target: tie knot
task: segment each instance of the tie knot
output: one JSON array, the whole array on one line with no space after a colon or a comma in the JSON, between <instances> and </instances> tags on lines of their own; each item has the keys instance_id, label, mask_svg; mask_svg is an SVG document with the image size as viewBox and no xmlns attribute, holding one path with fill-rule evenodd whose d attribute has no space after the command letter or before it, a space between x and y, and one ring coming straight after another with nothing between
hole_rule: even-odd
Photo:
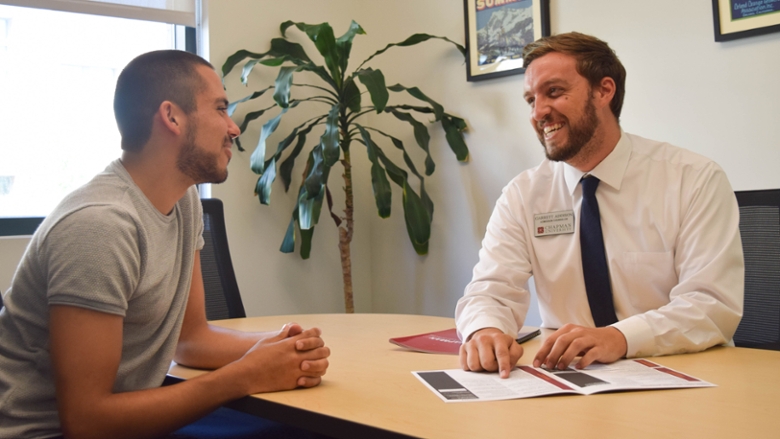
<instances>
[{"instance_id":1,"label":"tie knot","mask_svg":"<svg viewBox=\"0 0 780 439\"><path fill-rule=\"evenodd\" d=\"M588 176L583 178L582 178L581 182L583 190L583 196L593 196L600 182L599 178L592 176Z\"/></svg>"}]
</instances>

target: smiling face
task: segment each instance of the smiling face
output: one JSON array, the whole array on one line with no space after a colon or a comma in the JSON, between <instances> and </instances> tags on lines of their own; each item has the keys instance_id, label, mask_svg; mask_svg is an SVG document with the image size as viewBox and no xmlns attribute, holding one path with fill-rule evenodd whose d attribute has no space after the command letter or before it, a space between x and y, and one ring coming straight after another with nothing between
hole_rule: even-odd
<instances>
[{"instance_id":1,"label":"smiling face","mask_svg":"<svg viewBox=\"0 0 780 439\"><path fill-rule=\"evenodd\" d=\"M531 122L544 149L548 159L570 163L587 161L598 147L598 132L600 121L594 101L592 88L586 78L580 75L576 69L576 61L574 57L556 52L552 52L534 60L525 72L525 89L524 98L531 107Z\"/></svg>"},{"instance_id":2,"label":"smiling face","mask_svg":"<svg viewBox=\"0 0 780 439\"><path fill-rule=\"evenodd\" d=\"M201 76L202 86L197 91L195 111L187 115L187 123L184 142L177 158L177 166L180 171L196 183L220 183L226 180L228 173L227 167L232 155L232 139L238 136L240 132L237 126L227 114L228 101L220 80L216 73L211 68L198 65L197 69Z\"/></svg>"}]
</instances>

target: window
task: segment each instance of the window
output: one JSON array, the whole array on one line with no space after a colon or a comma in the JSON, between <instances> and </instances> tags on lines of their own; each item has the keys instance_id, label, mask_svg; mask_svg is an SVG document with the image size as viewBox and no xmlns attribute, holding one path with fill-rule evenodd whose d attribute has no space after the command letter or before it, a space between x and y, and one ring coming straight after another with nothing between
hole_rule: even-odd
<instances>
[{"instance_id":1,"label":"window","mask_svg":"<svg viewBox=\"0 0 780 439\"><path fill-rule=\"evenodd\" d=\"M113 114L113 94L116 80L123 67L136 56L147 51L173 48L194 50L195 29L168 23L71 12L4 5L0 5L0 140L0 236L31 234L40 222L66 194L88 181L121 154L120 139ZM111 3L136 3L140 2L111 0ZM107 5L111 7L138 9L125 6ZM78 5L85 2L73 1Z\"/></svg>"}]
</instances>

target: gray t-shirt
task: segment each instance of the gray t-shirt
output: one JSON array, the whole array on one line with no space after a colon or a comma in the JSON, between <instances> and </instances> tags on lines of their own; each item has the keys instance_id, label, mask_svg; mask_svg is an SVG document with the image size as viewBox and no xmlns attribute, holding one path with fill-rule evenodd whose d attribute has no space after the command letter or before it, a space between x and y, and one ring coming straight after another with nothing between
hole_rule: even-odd
<instances>
[{"instance_id":1,"label":"gray t-shirt","mask_svg":"<svg viewBox=\"0 0 780 439\"><path fill-rule=\"evenodd\" d=\"M55 388L49 348L49 305L70 305L121 316L123 320L122 356L114 386L115 393L160 387L173 358L188 298L195 252L203 247L201 206L196 189L192 186L168 216L161 214L135 184L118 159L91 181L66 197L38 228L24 255L5 298L5 307L0 313L0 438L46 438L61 434L55 396Z\"/></svg>"}]
</instances>

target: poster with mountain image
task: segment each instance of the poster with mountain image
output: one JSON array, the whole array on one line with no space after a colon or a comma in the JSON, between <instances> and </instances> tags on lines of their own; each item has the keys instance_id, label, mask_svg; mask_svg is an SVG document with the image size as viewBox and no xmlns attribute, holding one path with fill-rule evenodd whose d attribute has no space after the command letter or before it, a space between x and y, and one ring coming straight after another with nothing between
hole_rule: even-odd
<instances>
[{"instance_id":1,"label":"poster with mountain image","mask_svg":"<svg viewBox=\"0 0 780 439\"><path fill-rule=\"evenodd\" d=\"M529 43L534 41L533 0L476 0L476 17L478 65L483 66L498 63L509 60L517 60L522 67L522 49Z\"/></svg>"}]
</instances>

